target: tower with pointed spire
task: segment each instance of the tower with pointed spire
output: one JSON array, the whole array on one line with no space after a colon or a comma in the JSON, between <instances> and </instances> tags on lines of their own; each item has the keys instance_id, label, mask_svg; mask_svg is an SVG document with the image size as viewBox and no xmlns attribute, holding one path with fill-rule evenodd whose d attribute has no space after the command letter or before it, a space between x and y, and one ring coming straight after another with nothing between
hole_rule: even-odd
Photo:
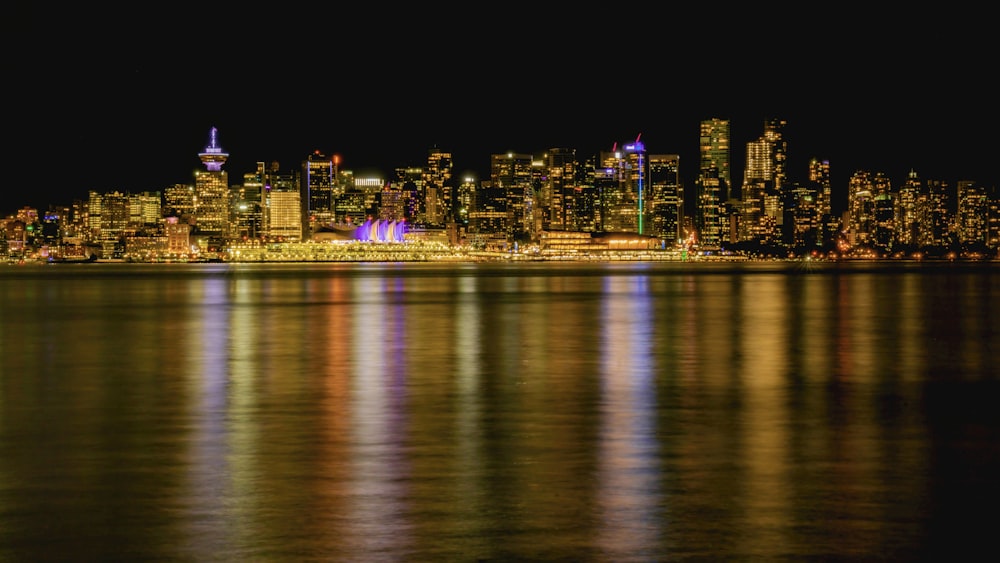
<instances>
[{"instance_id":1,"label":"tower with pointed spire","mask_svg":"<svg viewBox=\"0 0 1000 563\"><path fill-rule=\"evenodd\" d=\"M205 165L207 170L213 172L217 172L221 171L222 167L228 159L228 153L223 152L222 148L218 145L218 128L212 127L210 131L210 137L208 145L202 153L199 153L199 157Z\"/></svg>"},{"instance_id":2,"label":"tower with pointed spire","mask_svg":"<svg viewBox=\"0 0 1000 563\"><path fill-rule=\"evenodd\" d=\"M194 217L194 238L204 250L221 245L222 240L228 236L230 223L228 173L221 169L229 157L228 153L224 152L218 142L218 131L214 126L210 131L209 145L198 155L206 170L195 171L195 188L196 198Z\"/></svg>"}]
</instances>

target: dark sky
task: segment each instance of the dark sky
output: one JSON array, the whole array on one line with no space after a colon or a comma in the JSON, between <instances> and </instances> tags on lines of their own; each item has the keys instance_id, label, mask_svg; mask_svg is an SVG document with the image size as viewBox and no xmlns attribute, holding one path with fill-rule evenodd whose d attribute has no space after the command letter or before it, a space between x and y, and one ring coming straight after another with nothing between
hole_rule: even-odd
<instances>
[{"instance_id":1,"label":"dark sky","mask_svg":"<svg viewBox=\"0 0 1000 563\"><path fill-rule=\"evenodd\" d=\"M92 9L49 15L37 11L14 14L3 66L7 180L0 211L7 213L25 205L68 204L92 191L157 191L176 183L190 183L213 126L230 158L225 168L234 184L259 161L277 161L290 169L315 150L342 156L343 166L361 173L375 168L388 177L396 166L423 165L432 146L452 152L456 171L486 177L491 154L509 151L533 153L554 147L571 147L581 158L640 137L649 152L680 154L682 176L691 191L698 168L698 122L713 116L731 121L734 183L740 185L746 143L760 136L766 118L785 118L791 179L804 179L809 158L830 159L835 192L842 195L854 170L883 171L898 185L912 168L922 177L999 184L996 164L995 46L980 15L937 12L874 15L865 13L725 15L711 40L694 33L705 19L720 16L705 9L684 22L675 17L572 17L529 13L499 15L478 9L448 13L417 10L394 16L365 11L299 14L216 11L101 14ZM554 21L563 21L563 30L552 32Z\"/></svg>"}]
</instances>

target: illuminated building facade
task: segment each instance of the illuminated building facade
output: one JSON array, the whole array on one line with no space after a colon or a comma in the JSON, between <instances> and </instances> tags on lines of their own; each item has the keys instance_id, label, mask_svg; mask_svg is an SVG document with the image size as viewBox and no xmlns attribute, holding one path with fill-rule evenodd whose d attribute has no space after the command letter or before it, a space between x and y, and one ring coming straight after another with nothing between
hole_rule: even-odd
<instances>
[{"instance_id":1,"label":"illuminated building facade","mask_svg":"<svg viewBox=\"0 0 1000 563\"><path fill-rule=\"evenodd\" d=\"M816 193L816 207L817 213L821 216L832 214L832 206L830 165L829 160L822 160L817 158L813 158L809 161L808 170L808 177L810 186Z\"/></svg>"},{"instance_id":2,"label":"illuminated building facade","mask_svg":"<svg viewBox=\"0 0 1000 563\"><path fill-rule=\"evenodd\" d=\"M718 171L712 175L718 178L719 190L718 199L721 204L733 198L731 176L731 155L730 124L729 120L713 118L700 122L699 151L700 164L698 170L707 170L714 169Z\"/></svg>"},{"instance_id":3,"label":"illuminated building facade","mask_svg":"<svg viewBox=\"0 0 1000 563\"><path fill-rule=\"evenodd\" d=\"M300 192L296 189L278 185L271 188L269 196L270 207L269 212L270 218L269 225L268 240L294 242L302 240L303 230L301 210Z\"/></svg>"},{"instance_id":4,"label":"illuminated building facade","mask_svg":"<svg viewBox=\"0 0 1000 563\"><path fill-rule=\"evenodd\" d=\"M985 187L973 181L959 181L957 185L957 223L958 239L960 243L971 248L985 248L987 240L988 199Z\"/></svg>"},{"instance_id":5,"label":"illuminated building facade","mask_svg":"<svg viewBox=\"0 0 1000 563\"><path fill-rule=\"evenodd\" d=\"M175 184L164 190L163 210L165 215L177 217L185 222L191 219L195 214L196 196L194 186L187 184Z\"/></svg>"},{"instance_id":6,"label":"illuminated building facade","mask_svg":"<svg viewBox=\"0 0 1000 563\"><path fill-rule=\"evenodd\" d=\"M577 200L577 162L575 149L567 148L551 148L544 156L544 174L539 195L539 209L542 220L541 229L546 230L580 230L580 224L578 218L579 208Z\"/></svg>"},{"instance_id":7,"label":"illuminated building facade","mask_svg":"<svg viewBox=\"0 0 1000 563\"><path fill-rule=\"evenodd\" d=\"M684 197L679 170L679 154L653 154L648 157L649 167L649 195L646 206L648 210L649 224L648 234L654 235L672 244L683 240Z\"/></svg>"},{"instance_id":8,"label":"illuminated building facade","mask_svg":"<svg viewBox=\"0 0 1000 563\"><path fill-rule=\"evenodd\" d=\"M731 196L730 147L730 124L728 120L713 118L700 122L699 151L699 170L696 183L697 191L695 222L700 244L709 247L717 247L722 241L725 228L724 205Z\"/></svg>"},{"instance_id":9,"label":"illuminated building facade","mask_svg":"<svg viewBox=\"0 0 1000 563\"><path fill-rule=\"evenodd\" d=\"M508 212L507 213L508 198L507 189L495 186L490 182L483 182L475 191L474 203L469 214L469 231L473 244L477 246L488 246L500 243L505 244L508 240L507 236Z\"/></svg>"},{"instance_id":10,"label":"illuminated building facade","mask_svg":"<svg viewBox=\"0 0 1000 563\"><path fill-rule=\"evenodd\" d=\"M167 238L167 252L171 254L182 255L190 253L192 250L190 242L190 225L180 222L177 217L168 217L165 221L165 234Z\"/></svg>"},{"instance_id":11,"label":"illuminated building facade","mask_svg":"<svg viewBox=\"0 0 1000 563\"><path fill-rule=\"evenodd\" d=\"M424 201L426 213L426 224L436 226L442 226L454 217L455 195L452 181L453 167L452 154L434 147L429 150L427 166L423 173Z\"/></svg>"},{"instance_id":12,"label":"illuminated building facade","mask_svg":"<svg viewBox=\"0 0 1000 563\"><path fill-rule=\"evenodd\" d=\"M130 195L129 200L129 227L139 229L149 227L154 227L160 224L162 216L162 198L160 192L144 192Z\"/></svg>"},{"instance_id":13,"label":"illuminated building facade","mask_svg":"<svg viewBox=\"0 0 1000 563\"><path fill-rule=\"evenodd\" d=\"M503 228L497 233L502 233L507 241L511 242L525 238L529 232L528 213L533 197L532 181L533 177L533 157L529 154L510 153L491 155L491 184L495 190L500 190L504 200L505 215ZM496 203L491 203L490 207L497 208Z\"/></svg>"},{"instance_id":14,"label":"illuminated building facade","mask_svg":"<svg viewBox=\"0 0 1000 563\"><path fill-rule=\"evenodd\" d=\"M884 253L890 252L893 247L895 229L894 222L895 214L893 193L890 179L882 172L877 172L873 180L873 211L872 238L871 243L874 248Z\"/></svg>"},{"instance_id":15,"label":"illuminated building facade","mask_svg":"<svg viewBox=\"0 0 1000 563\"><path fill-rule=\"evenodd\" d=\"M195 227L199 236L211 239L223 239L229 236L230 215L228 173L222 169L229 156L218 143L217 129L213 127L210 132L210 140L204 151L198 155L206 170L195 171L195 207L194 211Z\"/></svg>"},{"instance_id":16,"label":"illuminated building facade","mask_svg":"<svg viewBox=\"0 0 1000 563\"><path fill-rule=\"evenodd\" d=\"M310 233L314 232L320 227L334 222L335 176L335 169L333 159L318 151L313 151L302 164L302 175L304 194L302 203L306 206L303 213L305 224L309 226Z\"/></svg>"},{"instance_id":17,"label":"illuminated building facade","mask_svg":"<svg viewBox=\"0 0 1000 563\"><path fill-rule=\"evenodd\" d=\"M627 198L634 201L634 206L629 214L624 215L634 227L625 231L645 234L646 228L648 177L648 157L644 144L637 138L634 142L623 145L623 152L624 175Z\"/></svg>"},{"instance_id":18,"label":"illuminated building facade","mask_svg":"<svg viewBox=\"0 0 1000 563\"><path fill-rule=\"evenodd\" d=\"M894 239L897 244L914 249L919 245L919 209L924 198L923 191L923 182L917 173L911 169L905 181L897 192L894 204L895 230L895 235Z\"/></svg>"},{"instance_id":19,"label":"illuminated building facade","mask_svg":"<svg viewBox=\"0 0 1000 563\"><path fill-rule=\"evenodd\" d=\"M849 181L848 198L848 240L851 246L872 246L875 219L874 214L874 183L872 174L865 170L858 170L851 177Z\"/></svg>"},{"instance_id":20,"label":"illuminated building facade","mask_svg":"<svg viewBox=\"0 0 1000 563\"><path fill-rule=\"evenodd\" d=\"M437 206L438 198L438 188L426 186L426 170L422 167L409 166L397 168L395 172L395 180L382 188L390 187L401 192L402 199L399 217L404 217L411 222L427 225L429 220L429 214L434 214L438 212L430 207Z\"/></svg>"},{"instance_id":21,"label":"illuminated building facade","mask_svg":"<svg viewBox=\"0 0 1000 563\"><path fill-rule=\"evenodd\" d=\"M740 214L740 240L766 244L782 243L783 234L781 230L784 220L787 174L786 168L787 146L783 138L784 120L770 119L765 121L763 136L747 144L746 163L741 191Z\"/></svg>"},{"instance_id":22,"label":"illuminated building facade","mask_svg":"<svg viewBox=\"0 0 1000 563\"><path fill-rule=\"evenodd\" d=\"M602 152L600 158L604 173L598 177L601 184L602 228L603 232L620 232L641 233L644 228L645 201L648 177L648 163L645 147L638 137L635 142L627 144L618 150L617 142L611 152Z\"/></svg>"},{"instance_id":23,"label":"illuminated building facade","mask_svg":"<svg viewBox=\"0 0 1000 563\"><path fill-rule=\"evenodd\" d=\"M926 198L919 207L918 218L920 226L920 237L919 242L921 246L943 248L949 245L950 239L950 228L949 197L950 185L947 181L930 179L925 182L926 190Z\"/></svg>"}]
</instances>

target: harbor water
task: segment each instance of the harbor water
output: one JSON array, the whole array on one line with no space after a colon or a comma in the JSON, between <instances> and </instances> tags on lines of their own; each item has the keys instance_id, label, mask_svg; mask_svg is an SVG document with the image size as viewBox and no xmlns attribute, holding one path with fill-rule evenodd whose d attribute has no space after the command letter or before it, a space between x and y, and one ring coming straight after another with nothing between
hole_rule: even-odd
<instances>
[{"instance_id":1,"label":"harbor water","mask_svg":"<svg viewBox=\"0 0 1000 563\"><path fill-rule=\"evenodd\" d=\"M0 266L0 561L406 561L975 560L994 550L1000 479L1000 263L710 263L83 264Z\"/></svg>"}]
</instances>

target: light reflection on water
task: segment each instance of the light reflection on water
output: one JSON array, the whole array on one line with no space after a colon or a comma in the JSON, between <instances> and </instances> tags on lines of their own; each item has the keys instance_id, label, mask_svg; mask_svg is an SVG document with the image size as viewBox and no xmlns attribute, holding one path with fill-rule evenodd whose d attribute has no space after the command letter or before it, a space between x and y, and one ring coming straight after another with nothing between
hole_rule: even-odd
<instances>
[{"instance_id":1,"label":"light reflection on water","mask_svg":"<svg viewBox=\"0 0 1000 563\"><path fill-rule=\"evenodd\" d=\"M360 265L59 266L0 272L0 560L151 558L183 559L462 560L544 559L642 561L686 558L922 558L984 545L985 523L970 516L1000 499L992 477L1000 467L996 350L1000 310L990 298L1000 287L993 268L799 271L788 267L744 265L702 269L664 265Z\"/></svg>"}]
</instances>

